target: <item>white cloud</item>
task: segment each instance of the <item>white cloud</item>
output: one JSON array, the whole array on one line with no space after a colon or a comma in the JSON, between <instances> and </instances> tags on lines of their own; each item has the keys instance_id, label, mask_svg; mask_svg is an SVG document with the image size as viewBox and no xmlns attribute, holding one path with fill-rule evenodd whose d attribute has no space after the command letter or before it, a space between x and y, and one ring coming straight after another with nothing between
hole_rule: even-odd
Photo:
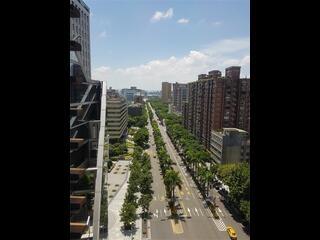
<instances>
[{"instance_id":1,"label":"white cloud","mask_svg":"<svg viewBox=\"0 0 320 240\"><path fill-rule=\"evenodd\" d=\"M107 35L106 36L106 31L104 30L100 33L99 34L100 39L101 38L105 38Z\"/></svg>"},{"instance_id":2,"label":"white cloud","mask_svg":"<svg viewBox=\"0 0 320 240\"><path fill-rule=\"evenodd\" d=\"M189 23L189 19L182 18L178 20L177 23L184 24L185 24Z\"/></svg>"},{"instance_id":3,"label":"white cloud","mask_svg":"<svg viewBox=\"0 0 320 240\"><path fill-rule=\"evenodd\" d=\"M152 22L156 22L162 20L160 19L164 19L171 18L173 15L173 9L171 8L169 8L166 12L156 11L150 20Z\"/></svg>"},{"instance_id":4,"label":"white cloud","mask_svg":"<svg viewBox=\"0 0 320 240\"><path fill-rule=\"evenodd\" d=\"M124 68L117 68L115 69L107 66L103 66L93 69L92 73L94 79L107 81L107 85L117 89L133 86L148 90L161 89L161 82L165 81L172 82L178 82L185 83L197 80L198 75L215 69L219 70L224 74L225 68L232 65L236 65L241 66L241 77L250 76L250 57L249 38L239 38L237 39L228 39L215 42L203 50L192 50L184 56L180 57L172 56L166 59L156 59L141 65Z\"/></svg>"}]
</instances>

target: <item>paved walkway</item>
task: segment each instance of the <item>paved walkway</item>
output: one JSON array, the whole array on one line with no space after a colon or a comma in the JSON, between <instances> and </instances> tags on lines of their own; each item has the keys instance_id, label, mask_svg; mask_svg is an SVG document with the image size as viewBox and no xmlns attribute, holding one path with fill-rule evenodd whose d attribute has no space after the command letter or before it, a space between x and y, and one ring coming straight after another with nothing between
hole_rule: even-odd
<instances>
[{"instance_id":1,"label":"paved walkway","mask_svg":"<svg viewBox=\"0 0 320 240\"><path fill-rule=\"evenodd\" d=\"M132 240L130 239L140 240L142 235L141 228L141 218L139 217L136 221L136 228L131 234L131 231L124 231L122 228L123 224L120 221L120 214L121 208L123 204L128 185L127 181L130 175L130 170L124 183L123 178L114 179L115 176L109 175L109 183L111 180L114 184L117 179L119 184L120 188L115 194L112 199L109 200L108 213L108 239L111 240ZM137 211L137 214L140 214L141 210L140 207ZM129 163L128 161L125 162Z\"/></svg>"}]
</instances>

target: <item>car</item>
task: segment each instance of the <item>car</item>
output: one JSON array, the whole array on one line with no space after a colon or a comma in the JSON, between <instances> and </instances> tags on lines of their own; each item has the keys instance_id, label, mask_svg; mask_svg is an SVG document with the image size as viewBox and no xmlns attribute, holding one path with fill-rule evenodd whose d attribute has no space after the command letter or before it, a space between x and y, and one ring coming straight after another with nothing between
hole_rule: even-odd
<instances>
[{"instance_id":1,"label":"car","mask_svg":"<svg viewBox=\"0 0 320 240\"><path fill-rule=\"evenodd\" d=\"M232 240L237 240L237 236L235 230L230 226L227 227L227 232L229 236Z\"/></svg>"}]
</instances>

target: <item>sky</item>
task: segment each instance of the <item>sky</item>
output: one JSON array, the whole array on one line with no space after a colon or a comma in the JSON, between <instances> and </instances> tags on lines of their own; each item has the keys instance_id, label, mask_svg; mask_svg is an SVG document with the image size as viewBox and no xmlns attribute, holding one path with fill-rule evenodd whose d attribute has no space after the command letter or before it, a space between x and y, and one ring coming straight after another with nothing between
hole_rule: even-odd
<instances>
[{"instance_id":1,"label":"sky","mask_svg":"<svg viewBox=\"0 0 320 240\"><path fill-rule=\"evenodd\" d=\"M90 9L91 70L93 79L107 81L107 86L115 89L128 88L132 86L146 90L161 90L161 81L185 83L197 80L197 76L215 69L225 72L225 68L234 65L241 66L241 77L250 77L250 0L170 0L84 0Z\"/></svg>"}]
</instances>

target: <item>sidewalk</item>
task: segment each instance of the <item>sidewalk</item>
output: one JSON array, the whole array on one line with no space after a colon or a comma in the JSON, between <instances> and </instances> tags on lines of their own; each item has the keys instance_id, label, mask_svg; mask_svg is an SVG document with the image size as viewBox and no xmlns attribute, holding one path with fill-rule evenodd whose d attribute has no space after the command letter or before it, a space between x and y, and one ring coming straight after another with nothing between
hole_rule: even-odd
<instances>
[{"instance_id":1,"label":"sidewalk","mask_svg":"<svg viewBox=\"0 0 320 240\"><path fill-rule=\"evenodd\" d=\"M132 240L130 239L140 240L142 235L141 228L141 218L139 217L136 221L136 228L133 232L133 234L132 235L131 231L126 231L122 230L122 226L123 226L122 222L120 222L120 213L122 205L124 201L125 195L127 191L128 184L126 180L122 187L120 189L116 194L110 203L108 207L108 239L111 240ZM137 210L138 217L141 211L139 207ZM127 180L128 179L129 179L130 173L129 171Z\"/></svg>"}]
</instances>

